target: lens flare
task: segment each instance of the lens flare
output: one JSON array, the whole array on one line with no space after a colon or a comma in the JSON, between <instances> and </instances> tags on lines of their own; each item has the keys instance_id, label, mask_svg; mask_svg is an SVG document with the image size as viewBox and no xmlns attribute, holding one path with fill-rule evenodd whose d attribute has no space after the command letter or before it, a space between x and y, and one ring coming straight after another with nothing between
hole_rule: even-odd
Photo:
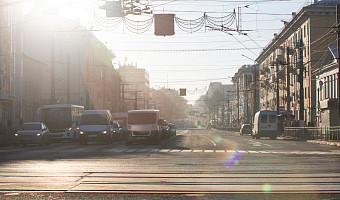
<instances>
[{"instance_id":1,"label":"lens flare","mask_svg":"<svg viewBox=\"0 0 340 200\"><path fill-rule=\"evenodd\" d=\"M216 143L220 143L221 139L221 136L216 136L214 139L214 140Z\"/></svg>"},{"instance_id":2,"label":"lens flare","mask_svg":"<svg viewBox=\"0 0 340 200\"><path fill-rule=\"evenodd\" d=\"M240 159L243 155L244 154L240 152L236 150L236 151L229 156L228 157L226 161L224 162L224 166L228 168L236 165L239 165L239 161Z\"/></svg>"},{"instance_id":3,"label":"lens flare","mask_svg":"<svg viewBox=\"0 0 340 200\"><path fill-rule=\"evenodd\" d=\"M266 184L263 185L263 192L267 193L271 193L272 189L271 191L271 185L266 183Z\"/></svg>"}]
</instances>

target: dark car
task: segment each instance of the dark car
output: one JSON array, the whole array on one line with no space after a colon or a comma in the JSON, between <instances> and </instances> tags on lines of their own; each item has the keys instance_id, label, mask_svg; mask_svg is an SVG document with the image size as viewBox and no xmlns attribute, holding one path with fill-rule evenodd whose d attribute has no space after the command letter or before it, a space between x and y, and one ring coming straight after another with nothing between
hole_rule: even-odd
<instances>
[{"instance_id":1,"label":"dark car","mask_svg":"<svg viewBox=\"0 0 340 200\"><path fill-rule=\"evenodd\" d=\"M252 128L250 124L243 124L240 130L240 135L247 134L252 134Z\"/></svg>"},{"instance_id":2,"label":"dark car","mask_svg":"<svg viewBox=\"0 0 340 200\"><path fill-rule=\"evenodd\" d=\"M21 144L31 144L48 145L50 141L49 136L49 131L47 127L44 123L38 122L32 122L28 123L24 123L18 131L14 134L15 140L15 145L18 146Z\"/></svg>"}]
</instances>

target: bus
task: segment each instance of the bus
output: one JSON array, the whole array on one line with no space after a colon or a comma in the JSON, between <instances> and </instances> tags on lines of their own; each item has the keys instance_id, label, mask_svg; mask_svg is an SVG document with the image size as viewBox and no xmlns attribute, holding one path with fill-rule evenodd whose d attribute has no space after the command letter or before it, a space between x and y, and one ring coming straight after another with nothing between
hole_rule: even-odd
<instances>
[{"instance_id":1,"label":"bus","mask_svg":"<svg viewBox=\"0 0 340 200\"><path fill-rule=\"evenodd\" d=\"M131 110L129 111L128 112L127 124L126 139L126 145L130 145L136 142L136 143L143 142L151 142L159 145L162 139L162 126L164 126L164 120L160 119L160 114L159 110Z\"/></svg>"},{"instance_id":2,"label":"bus","mask_svg":"<svg viewBox=\"0 0 340 200\"><path fill-rule=\"evenodd\" d=\"M45 105L39 108L38 112L41 123L42 121L47 126L50 132L50 140L66 140L72 142L78 139L77 128L79 124L82 114L84 110L84 106L68 104L58 104L56 105Z\"/></svg>"}]
</instances>

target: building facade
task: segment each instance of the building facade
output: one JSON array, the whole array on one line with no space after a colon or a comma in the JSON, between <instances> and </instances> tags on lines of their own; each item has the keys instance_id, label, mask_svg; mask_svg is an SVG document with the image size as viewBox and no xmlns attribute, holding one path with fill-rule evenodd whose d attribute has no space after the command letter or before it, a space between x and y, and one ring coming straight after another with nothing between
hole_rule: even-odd
<instances>
[{"instance_id":1,"label":"building facade","mask_svg":"<svg viewBox=\"0 0 340 200\"><path fill-rule=\"evenodd\" d=\"M20 95L21 91L15 88L22 83L14 80L21 77L22 64L21 59L23 49L22 48L22 8L19 6L15 6L11 4L7 4L0 6L0 139L6 139L8 133L17 127L21 115L20 111L21 107Z\"/></svg>"},{"instance_id":2,"label":"building facade","mask_svg":"<svg viewBox=\"0 0 340 200\"><path fill-rule=\"evenodd\" d=\"M235 98L232 104L232 121L233 127L241 127L242 124L252 124L253 118L259 107L258 102L259 102L258 97L259 97L258 93L258 86L259 84L257 79L258 69L258 65L243 65L233 77L232 80L234 87L234 94Z\"/></svg>"},{"instance_id":3,"label":"building facade","mask_svg":"<svg viewBox=\"0 0 340 200\"><path fill-rule=\"evenodd\" d=\"M220 82L212 82L209 86L208 90L206 93L205 98L203 98L203 100L208 108L209 112L209 118L210 124L214 126L225 127L230 127L232 124L233 107L234 95L234 86L230 84L223 84Z\"/></svg>"},{"instance_id":4,"label":"building facade","mask_svg":"<svg viewBox=\"0 0 340 200\"><path fill-rule=\"evenodd\" d=\"M123 111L126 112L129 110L138 109L147 109L150 107L149 102L149 95L150 91L149 84L149 73L145 69L139 68L138 69L136 65L130 64L119 65L118 72L121 77L122 81L122 91Z\"/></svg>"},{"instance_id":5,"label":"building facade","mask_svg":"<svg viewBox=\"0 0 340 200\"><path fill-rule=\"evenodd\" d=\"M279 115L280 112L292 114L296 120L300 120L300 124L307 123L315 124L316 120L316 81L315 77L311 72L318 67L318 63L322 59L323 53L330 45L336 44L336 39L334 34L330 34L330 28L336 25L336 5L340 3L338 0L324 0L320 1L316 1L312 4L302 8L298 13L292 13L292 18L290 22L285 22L282 31L278 34L274 34L274 38L262 52L256 60L259 64L260 78L261 85L260 90L260 110L277 110Z\"/></svg>"},{"instance_id":6,"label":"building facade","mask_svg":"<svg viewBox=\"0 0 340 200\"><path fill-rule=\"evenodd\" d=\"M338 100L339 96L338 91L338 86L339 82L338 75L339 65L337 60L338 58L338 50L336 46L330 46L326 52L323 61L319 64L323 66L313 72L316 78L317 96L317 116L316 125L325 129L329 127L339 126L339 111Z\"/></svg>"}]
</instances>

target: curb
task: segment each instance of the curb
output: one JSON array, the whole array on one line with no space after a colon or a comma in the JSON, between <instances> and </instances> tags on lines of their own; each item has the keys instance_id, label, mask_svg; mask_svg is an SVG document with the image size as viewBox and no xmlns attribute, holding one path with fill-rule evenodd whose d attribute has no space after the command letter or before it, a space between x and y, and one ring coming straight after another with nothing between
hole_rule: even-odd
<instances>
[{"instance_id":1,"label":"curb","mask_svg":"<svg viewBox=\"0 0 340 200\"><path fill-rule=\"evenodd\" d=\"M313 143L325 145L335 146L339 146L340 148L340 142L333 142L327 141L313 140L307 140L308 143Z\"/></svg>"}]
</instances>

